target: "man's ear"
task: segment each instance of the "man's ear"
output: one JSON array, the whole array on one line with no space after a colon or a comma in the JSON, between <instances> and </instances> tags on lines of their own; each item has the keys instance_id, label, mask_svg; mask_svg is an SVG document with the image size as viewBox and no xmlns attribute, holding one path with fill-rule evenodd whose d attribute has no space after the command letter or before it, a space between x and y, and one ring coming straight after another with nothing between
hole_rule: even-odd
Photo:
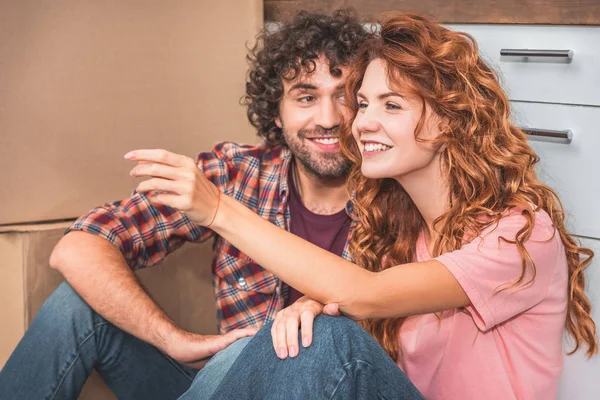
<instances>
[{"instance_id":1,"label":"man's ear","mask_svg":"<svg viewBox=\"0 0 600 400\"><path fill-rule=\"evenodd\" d=\"M282 118L278 117L275 119L275 123L278 128L282 129L282 126L281 119Z\"/></svg>"}]
</instances>

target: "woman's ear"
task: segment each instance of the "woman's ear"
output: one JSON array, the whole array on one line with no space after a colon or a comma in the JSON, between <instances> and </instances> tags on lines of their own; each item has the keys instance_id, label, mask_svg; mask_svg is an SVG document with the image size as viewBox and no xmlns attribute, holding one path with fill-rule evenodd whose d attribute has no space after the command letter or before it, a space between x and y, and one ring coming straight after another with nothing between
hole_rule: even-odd
<instances>
[{"instance_id":1,"label":"woman's ear","mask_svg":"<svg viewBox=\"0 0 600 400\"><path fill-rule=\"evenodd\" d=\"M438 138L442 135L447 133L450 132L450 122L449 118L437 116L438 119L437 124L438 133L437 138ZM441 153L447 148L446 143L442 142L443 143L440 143L437 149L437 153Z\"/></svg>"},{"instance_id":2,"label":"woman's ear","mask_svg":"<svg viewBox=\"0 0 600 400\"><path fill-rule=\"evenodd\" d=\"M425 104L426 109L424 115L424 123L419 136L427 141L434 141L439 138L441 134L447 131L449 125L449 121L446 117L442 117L438 114L431 108L429 104Z\"/></svg>"}]
</instances>

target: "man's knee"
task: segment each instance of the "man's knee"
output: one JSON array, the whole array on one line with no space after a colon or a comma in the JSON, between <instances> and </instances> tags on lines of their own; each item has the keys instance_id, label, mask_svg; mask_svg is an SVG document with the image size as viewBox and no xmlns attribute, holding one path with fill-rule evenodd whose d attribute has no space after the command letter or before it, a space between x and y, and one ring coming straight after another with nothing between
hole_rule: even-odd
<instances>
[{"instance_id":1,"label":"man's knee","mask_svg":"<svg viewBox=\"0 0 600 400\"><path fill-rule=\"evenodd\" d=\"M38 312L34 321L40 323L65 326L69 321L76 320L80 318L86 318L95 317L95 312L89 306L75 291L68 282L64 281L57 288L48 298Z\"/></svg>"},{"instance_id":2,"label":"man's knee","mask_svg":"<svg viewBox=\"0 0 600 400\"><path fill-rule=\"evenodd\" d=\"M373 338L357 323L347 317L320 315L315 320L313 326L313 338L311 348L322 350L329 348L347 349L355 346L360 347L365 345L369 346L375 343ZM252 344L247 346L255 351L268 351L274 354L271 333L272 321L263 326L250 342ZM301 341L301 336L298 340Z\"/></svg>"},{"instance_id":3,"label":"man's knee","mask_svg":"<svg viewBox=\"0 0 600 400\"><path fill-rule=\"evenodd\" d=\"M346 317L337 316L319 315L314 322L313 333L315 337L321 335L339 338L354 338L362 335L366 333L360 325L354 321Z\"/></svg>"}]
</instances>

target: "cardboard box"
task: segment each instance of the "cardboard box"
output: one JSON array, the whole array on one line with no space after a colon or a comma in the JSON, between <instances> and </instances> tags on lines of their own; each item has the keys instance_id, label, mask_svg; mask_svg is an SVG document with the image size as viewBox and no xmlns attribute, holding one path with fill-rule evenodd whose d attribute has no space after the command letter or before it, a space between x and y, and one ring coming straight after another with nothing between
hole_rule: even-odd
<instances>
[{"instance_id":1,"label":"cardboard box","mask_svg":"<svg viewBox=\"0 0 600 400\"><path fill-rule=\"evenodd\" d=\"M18 226L0 229L0 323L0 368L3 366L44 301L62 281L62 276L56 271L50 268L48 261L53 248L60 239L68 223ZM187 244L166 258L162 264L146 269L138 271L139 278L150 294L175 322L187 330L198 333L217 334L216 313L210 265L212 254L212 244L208 242L203 244ZM98 376L94 376L86 385L80 398L85 400L114 398Z\"/></svg>"},{"instance_id":2,"label":"cardboard box","mask_svg":"<svg viewBox=\"0 0 600 400\"><path fill-rule=\"evenodd\" d=\"M101 204L128 197L136 184L127 174L133 165L122 158L127 151L139 148L163 148L195 158L199 152L210 150L215 143L226 140L247 143L259 142L239 101L244 92L247 47L263 24L263 0L235 0L224 2L137 0L126 1L58 0L42 4L34 0L0 1L0 171L0 193L3 198L0 217L0 369L5 362L39 308L62 279L48 264L49 255L69 223L57 222L74 218ZM200 245L186 245L167 259L164 264L139 273L140 278L151 294L170 316L184 328L201 333L216 333L216 315L210 273L211 243ZM114 398L95 377L85 387L81 399L110 399Z\"/></svg>"},{"instance_id":3,"label":"cardboard box","mask_svg":"<svg viewBox=\"0 0 600 400\"><path fill-rule=\"evenodd\" d=\"M75 218L99 204L127 197L137 184L127 175L133 164L122 159L125 152L139 148L163 148L195 158L199 152L210 150L216 142L227 140L256 144L256 136L239 101L245 92L246 46L262 26L262 0L201 1L183 0L174 2L158 0L101 1L91 0L56 0L42 4L35 0L0 1L0 163L1 225Z\"/></svg>"}]
</instances>

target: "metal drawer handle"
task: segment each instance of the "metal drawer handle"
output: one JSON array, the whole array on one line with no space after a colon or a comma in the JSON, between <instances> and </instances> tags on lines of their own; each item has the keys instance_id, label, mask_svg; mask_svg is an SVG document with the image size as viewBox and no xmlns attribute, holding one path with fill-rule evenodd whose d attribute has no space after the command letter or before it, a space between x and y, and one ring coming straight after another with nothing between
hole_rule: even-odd
<instances>
[{"instance_id":1,"label":"metal drawer handle","mask_svg":"<svg viewBox=\"0 0 600 400\"><path fill-rule=\"evenodd\" d=\"M570 61L573 59L574 53L572 50L547 50L525 49L500 49L500 56L525 57L538 57L553 58L557 58Z\"/></svg>"},{"instance_id":2,"label":"metal drawer handle","mask_svg":"<svg viewBox=\"0 0 600 400\"><path fill-rule=\"evenodd\" d=\"M523 127L522 130L528 135L529 139L534 140L542 141L565 144L570 144L572 140L573 134L571 130L550 130L533 128Z\"/></svg>"}]
</instances>

